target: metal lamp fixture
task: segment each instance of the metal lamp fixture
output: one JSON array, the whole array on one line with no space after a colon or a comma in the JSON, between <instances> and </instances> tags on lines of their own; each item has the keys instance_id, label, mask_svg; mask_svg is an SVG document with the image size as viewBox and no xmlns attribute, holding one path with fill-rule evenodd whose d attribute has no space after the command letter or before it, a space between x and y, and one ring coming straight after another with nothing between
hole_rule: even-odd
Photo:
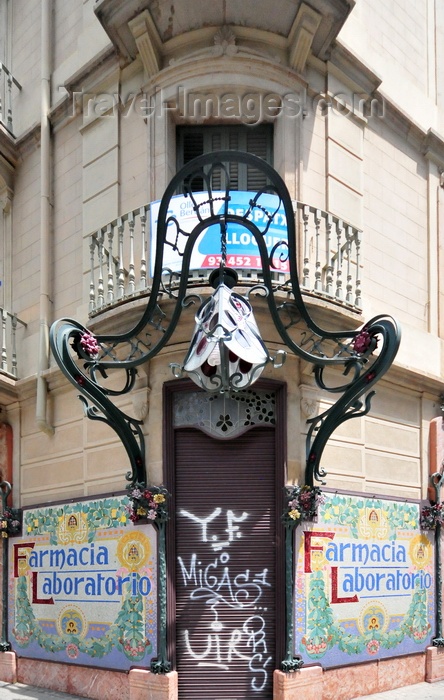
<instances>
[{"instance_id":1,"label":"metal lamp fixture","mask_svg":"<svg viewBox=\"0 0 444 700\"><path fill-rule=\"evenodd\" d=\"M285 360L286 353L280 350L273 359L269 354L260 334L248 299L232 291L238 279L236 271L222 265L210 274L209 283L216 290L200 307L195 318L196 323L190 347L182 365L171 364L174 376L179 379L184 372L201 388L209 392L219 393L246 389L258 379L267 363L272 362L274 367L281 367Z\"/></svg>"}]
</instances>

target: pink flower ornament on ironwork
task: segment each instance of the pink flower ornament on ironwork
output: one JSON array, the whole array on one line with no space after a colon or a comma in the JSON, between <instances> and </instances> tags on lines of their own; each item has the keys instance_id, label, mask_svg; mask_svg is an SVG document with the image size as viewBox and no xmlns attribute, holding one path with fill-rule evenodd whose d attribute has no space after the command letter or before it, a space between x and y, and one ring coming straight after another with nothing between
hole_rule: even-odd
<instances>
[{"instance_id":1,"label":"pink flower ornament on ironwork","mask_svg":"<svg viewBox=\"0 0 444 700\"><path fill-rule=\"evenodd\" d=\"M352 340L351 346L354 352L359 355L363 355L367 353L371 353L377 347L378 339L367 331L363 330Z\"/></svg>"},{"instance_id":2,"label":"pink flower ornament on ironwork","mask_svg":"<svg viewBox=\"0 0 444 700\"><path fill-rule=\"evenodd\" d=\"M80 341L80 345L85 354L86 354L92 358L96 358L100 351L100 346L97 341L94 335L87 331L85 331L81 336Z\"/></svg>"}]
</instances>

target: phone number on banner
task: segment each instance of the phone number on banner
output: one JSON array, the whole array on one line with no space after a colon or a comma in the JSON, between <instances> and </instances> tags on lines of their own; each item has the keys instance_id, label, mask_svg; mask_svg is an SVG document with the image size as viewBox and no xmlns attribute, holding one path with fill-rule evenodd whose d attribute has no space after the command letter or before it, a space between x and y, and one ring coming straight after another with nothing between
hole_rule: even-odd
<instances>
[{"instance_id":1,"label":"phone number on banner","mask_svg":"<svg viewBox=\"0 0 444 700\"><path fill-rule=\"evenodd\" d=\"M262 265L261 258L258 256L228 255L225 263L230 267L250 269L262 269ZM218 266L221 262L222 259L220 255L206 255L201 264L201 268L210 268ZM289 271L289 265L288 260L284 261L275 258L273 261L273 266L272 271L287 272Z\"/></svg>"}]
</instances>

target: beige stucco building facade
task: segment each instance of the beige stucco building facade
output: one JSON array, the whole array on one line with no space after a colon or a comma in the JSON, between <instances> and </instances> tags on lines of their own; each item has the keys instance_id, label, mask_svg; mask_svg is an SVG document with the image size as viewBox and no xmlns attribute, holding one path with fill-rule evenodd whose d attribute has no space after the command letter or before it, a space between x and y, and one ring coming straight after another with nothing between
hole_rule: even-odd
<instances>
[{"instance_id":1,"label":"beige stucco building facade","mask_svg":"<svg viewBox=\"0 0 444 700\"><path fill-rule=\"evenodd\" d=\"M3 477L11 481L14 506L26 508L123 492L129 459L117 435L106 423L87 419L74 389L57 366L49 348L49 328L58 318L74 318L96 334L126 332L143 312L152 273L150 204L160 199L174 174L187 158L187 135L211 133L223 140L234 126L240 136L267 124L267 158L285 182L294 204L297 229L299 278L306 306L319 324L332 331L355 330L380 313L392 315L403 329L400 349L392 366L377 385L370 412L336 428L321 457L328 489L413 501L426 498L431 467L440 469L438 448L430 438L430 422L442 416L444 359L444 6L437 0L411 1L353 0L278 0L191 2L88 0L0 0L0 97L0 267L3 328L0 385L1 420L12 427L12 442L4 453ZM182 363L192 334L193 313L185 310L174 336L154 359L140 366L133 391L115 399L119 409L141 421L146 448L147 483L166 484L166 428L164 384L173 380L169 363ZM291 355L281 369L265 369L263 378L286 385L283 484L303 484L308 420L323 412L337 399L317 386L310 363ZM119 674L80 667L67 669L60 663L59 687L99 698L114 697L192 698L181 689L181 671L148 679L133 671L131 690ZM321 673L316 665L299 674L306 696L348 698L356 696L361 665L344 668ZM419 653L410 662L392 659L365 665L374 691L426 678L426 653ZM18 658L19 680L51 684L50 663ZM255 314L263 337L273 353L283 346L263 301ZM296 677L278 671L274 678L274 698L296 698ZM206 276L196 273L190 282L198 293L208 293ZM261 276L243 270L240 280L244 290Z\"/></svg>"}]
</instances>

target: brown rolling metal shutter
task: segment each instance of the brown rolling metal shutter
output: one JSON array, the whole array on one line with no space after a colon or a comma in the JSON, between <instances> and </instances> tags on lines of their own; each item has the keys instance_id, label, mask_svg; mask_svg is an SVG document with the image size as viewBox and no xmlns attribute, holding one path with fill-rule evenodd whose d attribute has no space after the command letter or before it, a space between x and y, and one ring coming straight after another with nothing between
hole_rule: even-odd
<instances>
[{"instance_id":1,"label":"brown rolling metal shutter","mask_svg":"<svg viewBox=\"0 0 444 700\"><path fill-rule=\"evenodd\" d=\"M218 441L195 429L178 429L175 434L176 494L176 653L180 700L240 700L253 698L271 700L273 671L275 667L275 556L276 552L275 529L275 441L273 428L254 428L233 441Z\"/></svg>"}]
</instances>

